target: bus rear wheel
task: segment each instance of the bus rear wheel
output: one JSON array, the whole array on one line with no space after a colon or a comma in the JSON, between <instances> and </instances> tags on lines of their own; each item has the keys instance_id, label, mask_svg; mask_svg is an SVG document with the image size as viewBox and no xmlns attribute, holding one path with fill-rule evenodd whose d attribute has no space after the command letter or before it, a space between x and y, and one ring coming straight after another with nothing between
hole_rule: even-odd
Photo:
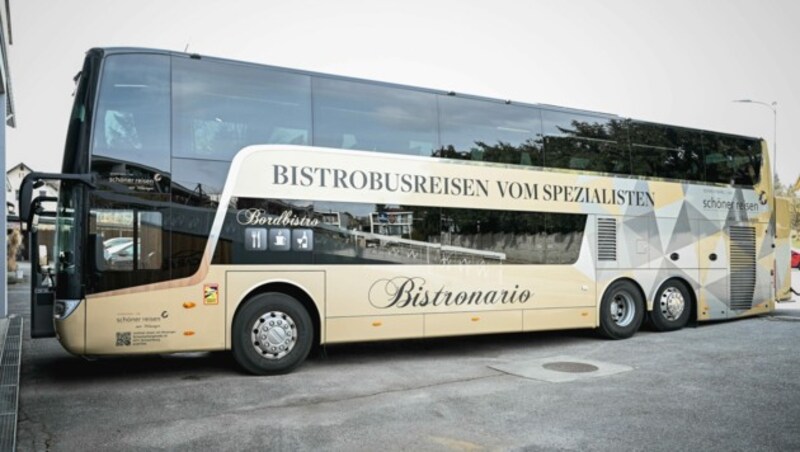
<instances>
[{"instance_id":1,"label":"bus rear wheel","mask_svg":"<svg viewBox=\"0 0 800 452\"><path fill-rule=\"evenodd\" d=\"M650 324L658 331L673 331L683 328L688 322L691 310L691 300L689 292L685 284L677 280L671 280L664 283L657 293L650 316Z\"/></svg>"},{"instance_id":2,"label":"bus rear wheel","mask_svg":"<svg viewBox=\"0 0 800 452\"><path fill-rule=\"evenodd\" d=\"M282 293L272 292L257 295L247 301L234 318L232 330L232 353L238 364L247 372L259 375L272 375L286 373L292 370L302 363L308 355L313 341L313 324L307 311L297 299Z\"/></svg>"},{"instance_id":3,"label":"bus rear wheel","mask_svg":"<svg viewBox=\"0 0 800 452\"><path fill-rule=\"evenodd\" d=\"M644 300L638 288L631 281L621 280L611 284L605 292L602 299L600 309L600 332L605 336L612 339L624 339L632 336L639 330L644 318Z\"/></svg>"}]
</instances>

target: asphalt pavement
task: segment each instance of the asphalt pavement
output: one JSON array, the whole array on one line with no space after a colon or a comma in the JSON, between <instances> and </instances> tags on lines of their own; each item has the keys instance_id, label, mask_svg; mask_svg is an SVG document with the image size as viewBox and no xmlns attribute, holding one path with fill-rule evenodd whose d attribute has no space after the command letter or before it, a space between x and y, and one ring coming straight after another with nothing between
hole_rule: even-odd
<instances>
[{"instance_id":1,"label":"asphalt pavement","mask_svg":"<svg viewBox=\"0 0 800 452\"><path fill-rule=\"evenodd\" d=\"M11 311L25 317L17 446L21 450L330 450L800 450L800 303L783 303L773 315L703 325L665 334L645 330L625 341L604 340L589 331L499 335L332 346L289 375L258 378L240 373L226 352L119 358L89 361L67 354L54 339L29 339L27 285L8 286ZM542 363L553 365L547 370L578 376L551 382L542 370ZM794 274L795 286L800 288L800 275Z\"/></svg>"}]
</instances>

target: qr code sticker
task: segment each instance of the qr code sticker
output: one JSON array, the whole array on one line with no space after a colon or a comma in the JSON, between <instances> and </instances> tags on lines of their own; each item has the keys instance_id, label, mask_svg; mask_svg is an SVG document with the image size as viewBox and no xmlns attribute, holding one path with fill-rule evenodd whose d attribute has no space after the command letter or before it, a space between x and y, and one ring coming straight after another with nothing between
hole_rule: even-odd
<instances>
[{"instance_id":1,"label":"qr code sticker","mask_svg":"<svg viewBox=\"0 0 800 452\"><path fill-rule=\"evenodd\" d=\"M129 332L117 332L116 335L116 346L130 346L131 344L131 333Z\"/></svg>"}]
</instances>

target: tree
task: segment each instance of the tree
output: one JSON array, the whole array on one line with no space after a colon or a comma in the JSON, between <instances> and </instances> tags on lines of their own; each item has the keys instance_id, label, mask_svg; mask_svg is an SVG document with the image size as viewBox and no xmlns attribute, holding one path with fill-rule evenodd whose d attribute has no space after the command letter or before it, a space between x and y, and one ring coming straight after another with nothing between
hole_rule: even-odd
<instances>
[{"instance_id":1,"label":"tree","mask_svg":"<svg viewBox=\"0 0 800 452\"><path fill-rule=\"evenodd\" d=\"M782 197L790 199L790 204L793 208L793 212L791 214L791 227L794 231L798 231L800 228L800 199L798 196L796 189L800 188L800 176L794 186L788 186L783 184L780 179L778 174L774 174L774 191L776 196Z\"/></svg>"}]
</instances>

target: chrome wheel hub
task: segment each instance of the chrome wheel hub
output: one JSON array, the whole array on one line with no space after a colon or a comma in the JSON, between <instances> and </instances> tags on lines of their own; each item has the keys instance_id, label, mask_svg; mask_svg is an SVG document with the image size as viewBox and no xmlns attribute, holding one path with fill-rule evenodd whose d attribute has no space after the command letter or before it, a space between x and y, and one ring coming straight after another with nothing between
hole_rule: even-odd
<instances>
[{"instance_id":1,"label":"chrome wheel hub","mask_svg":"<svg viewBox=\"0 0 800 452\"><path fill-rule=\"evenodd\" d=\"M258 318L254 323L251 334L251 341L256 351L265 358L270 359L279 359L287 355L293 349L297 342L297 330L296 325L293 319L285 313L277 311L270 311Z\"/></svg>"},{"instance_id":2,"label":"chrome wheel hub","mask_svg":"<svg viewBox=\"0 0 800 452\"><path fill-rule=\"evenodd\" d=\"M681 291L674 287L668 287L662 294L659 301L660 307L660 311L665 319L669 321L674 321L678 319L684 311L686 304L685 299Z\"/></svg>"},{"instance_id":3,"label":"chrome wheel hub","mask_svg":"<svg viewBox=\"0 0 800 452\"><path fill-rule=\"evenodd\" d=\"M628 326L632 322L635 315L635 304L631 295L626 292L619 292L614 295L609 307L611 317L615 324L622 327Z\"/></svg>"}]
</instances>

